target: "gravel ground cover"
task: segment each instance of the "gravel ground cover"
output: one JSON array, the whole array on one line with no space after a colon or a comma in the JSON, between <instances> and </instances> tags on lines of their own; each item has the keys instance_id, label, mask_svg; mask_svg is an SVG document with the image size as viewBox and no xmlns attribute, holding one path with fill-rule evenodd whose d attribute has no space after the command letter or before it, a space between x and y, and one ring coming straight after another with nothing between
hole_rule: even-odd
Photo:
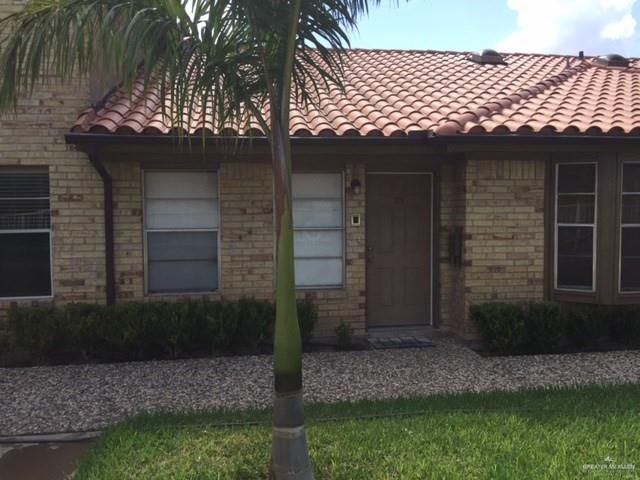
<instances>
[{"instance_id":1,"label":"gravel ground cover","mask_svg":"<svg viewBox=\"0 0 640 480\"><path fill-rule=\"evenodd\" d=\"M271 356L262 355L169 361L0 369L0 435L8 435L102 429L136 413L154 411L182 411L215 407L266 407L271 401ZM509 357L482 357L448 339L439 339L433 348L311 353L304 356L306 401L334 401L364 399L379 399L449 392L507 390L535 387L598 384L640 383L640 351Z\"/></svg>"}]
</instances>

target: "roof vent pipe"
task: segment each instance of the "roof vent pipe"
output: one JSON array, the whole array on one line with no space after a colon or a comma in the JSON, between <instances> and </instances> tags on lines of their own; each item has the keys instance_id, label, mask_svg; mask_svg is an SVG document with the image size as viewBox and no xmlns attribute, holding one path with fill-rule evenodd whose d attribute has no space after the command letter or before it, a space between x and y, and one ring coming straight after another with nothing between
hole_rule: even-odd
<instances>
[{"instance_id":1,"label":"roof vent pipe","mask_svg":"<svg viewBox=\"0 0 640 480\"><path fill-rule=\"evenodd\" d=\"M629 60L621 55L617 54L607 54L609 55L600 56L595 59L595 63L600 65L614 67L622 67L626 68L629 67Z\"/></svg>"},{"instance_id":2,"label":"roof vent pipe","mask_svg":"<svg viewBox=\"0 0 640 480\"><path fill-rule=\"evenodd\" d=\"M485 49L477 53L473 53L467 58L475 63L484 64L497 65L502 64L506 64L501 55L497 51L490 49Z\"/></svg>"}]
</instances>

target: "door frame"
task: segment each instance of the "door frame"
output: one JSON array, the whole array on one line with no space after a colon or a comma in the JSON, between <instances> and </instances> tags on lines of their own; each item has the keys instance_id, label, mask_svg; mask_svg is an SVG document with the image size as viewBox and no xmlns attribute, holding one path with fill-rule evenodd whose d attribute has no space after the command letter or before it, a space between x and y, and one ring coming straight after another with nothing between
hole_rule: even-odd
<instances>
[{"instance_id":1,"label":"door frame","mask_svg":"<svg viewBox=\"0 0 640 480\"><path fill-rule=\"evenodd\" d=\"M430 259L429 266L429 305L427 305L427 310L429 314L429 320L424 326L436 328L438 325L435 315L435 307L438 303L434 297L438 290L434 285L435 279L435 274L438 270L435 267L436 255L439 249L434 244L434 240L440 239L434 234L434 229L437 225L434 216L436 212L434 204L437 197L435 192L436 184L436 171L391 171L381 170L379 171L367 171L365 176L374 175L421 175L429 177L430 186L429 229L429 239L430 243L428 257ZM368 277L368 263L366 259L366 253L368 250L369 237L367 233L368 225L368 220L365 215L365 282ZM368 323L368 311L369 307L368 296L368 285L365 283L365 314L366 320L365 324L367 330L377 327L370 327ZM368 181L365 185L365 214L368 212Z\"/></svg>"}]
</instances>

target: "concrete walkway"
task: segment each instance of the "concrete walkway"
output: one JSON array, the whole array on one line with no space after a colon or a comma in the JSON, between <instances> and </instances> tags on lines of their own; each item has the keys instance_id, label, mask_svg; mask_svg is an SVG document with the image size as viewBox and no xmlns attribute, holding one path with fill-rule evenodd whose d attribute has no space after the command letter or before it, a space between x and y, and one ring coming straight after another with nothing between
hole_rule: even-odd
<instances>
[{"instance_id":1,"label":"concrete walkway","mask_svg":"<svg viewBox=\"0 0 640 480\"><path fill-rule=\"evenodd\" d=\"M74 473L78 460L93 446L91 441L64 443L0 445L0 479L31 480L67 480Z\"/></svg>"},{"instance_id":2,"label":"concrete walkway","mask_svg":"<svg viewBox=\"0 0 640 480\"><path fill-rule=\"evenodd\" d=\"M9 435L101 429L136 413L151 411L176 411L217 407L268 406L271 399L271 356L263 355L189 360L6 369L0 369L0 435ZM596 383L640 383L640 351L486 358L447 339L439 339L434 348L313 353L304 355L305 395L308 401L329 401L384 398L448 392L502 390L547 386L565 386Z\"/></svg>"}]
</instances>

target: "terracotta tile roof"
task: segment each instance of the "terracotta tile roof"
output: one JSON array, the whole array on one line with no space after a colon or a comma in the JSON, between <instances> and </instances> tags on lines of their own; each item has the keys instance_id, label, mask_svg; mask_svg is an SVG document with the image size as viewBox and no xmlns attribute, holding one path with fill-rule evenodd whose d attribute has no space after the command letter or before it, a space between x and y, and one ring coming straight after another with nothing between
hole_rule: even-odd
<instances>
[{"instance_id":1,"label":"terracotta tile roof","mask_svg":"<svg viewBox=\"0 0 640 480\"><path fill-rule=\"evenodd\" d=\"M482 65L468 60L469 53L424 51L353 50L349 52L346 68L346 92L333 91L322 94L316 107L292 108L290 130L293 136L400 136L416 133L433 135L530 133L640 135L640 60L631 60L629 68L597 66L592 59L551 55L503 54L506 65ZM156 90L144 94L138 81L130 98L121 88L112 94L100 110L88 109L81 114L72 128L74 132L129 134L168 134L173 127L161 112L161 98ZM250 125L241 131L212 132L211 121L196 118L191 121L187 134L201 133L203 127L213 134L262 135L257 125Z\"/></svg>"}]
</instances>

